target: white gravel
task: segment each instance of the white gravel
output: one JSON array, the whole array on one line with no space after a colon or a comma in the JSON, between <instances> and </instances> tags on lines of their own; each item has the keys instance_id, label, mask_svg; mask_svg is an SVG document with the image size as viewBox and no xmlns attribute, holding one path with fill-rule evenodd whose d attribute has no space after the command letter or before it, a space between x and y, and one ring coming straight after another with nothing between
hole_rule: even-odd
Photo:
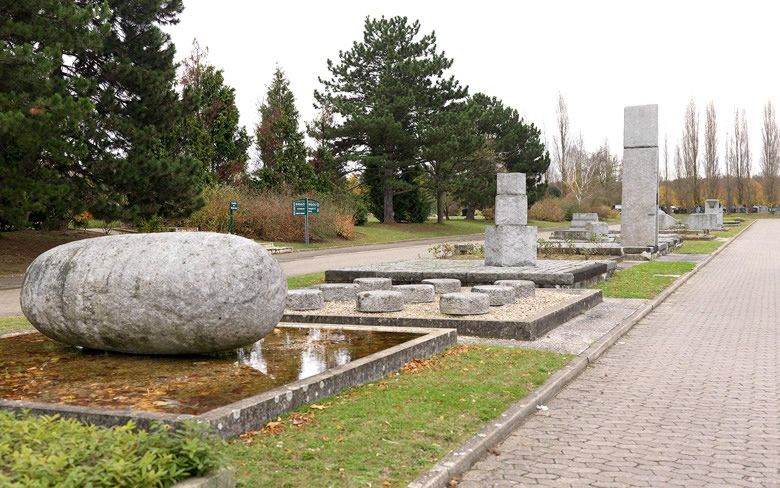
<instances>
[{"instance_id":1,"label":"white gravel","mask_svg":"<svg viewBox=\"0 0 780 488\"><path fill-rule=\"evenodd\" d=\"M479 315L457 316L446 315L439 312L438 296L435 302L429 303L409 303L404 306L404 310L396 312L366 313L358 312L354 303L342 302L326 302L322 309L309 311L293 312L297 314L340 316L350 315L357 316L393 317L402 318L436 318L466 320L484 320L507 321L524 320L534 316L550 308L556 307L568 301L574 300L577 296L566 292L553 289L537 289L535 297L518 299L515 304L491 307L489 313Z\"/></svg>"}]
</instances>

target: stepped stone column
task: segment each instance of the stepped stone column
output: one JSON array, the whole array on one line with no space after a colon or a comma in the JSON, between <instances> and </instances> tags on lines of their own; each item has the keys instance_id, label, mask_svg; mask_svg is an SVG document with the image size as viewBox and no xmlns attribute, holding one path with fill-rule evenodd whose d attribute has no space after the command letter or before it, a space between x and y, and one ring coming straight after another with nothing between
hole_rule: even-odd
<instances>
[{"instance_id":1,"label":"stepped stone column","mask_svg":"<svg viewBox=\"0 0 780 488\"><path fill-rule=\"evenodd\" d=\"M658 163L659 159L658 140L658 105L644 105L624 107L624 147L622 192L621 238L624 247L658 247L658 232L657 211L659 190L658 189Z\"/></svg>"},{"instance_id":2,"label":"stepped stone column","mask_svg":"<svg viewBox=\"0 0 780 488\"><path fill-rule=\"evenodd\" d=\"M489 266L511 267L516 266L535 266L537 250L537 228L527 226L527 214L528 210L525 173L497 173L497 194L495 202L495 226L486 227L485 234L485 264Z\"/></svg>"}]
</instances>

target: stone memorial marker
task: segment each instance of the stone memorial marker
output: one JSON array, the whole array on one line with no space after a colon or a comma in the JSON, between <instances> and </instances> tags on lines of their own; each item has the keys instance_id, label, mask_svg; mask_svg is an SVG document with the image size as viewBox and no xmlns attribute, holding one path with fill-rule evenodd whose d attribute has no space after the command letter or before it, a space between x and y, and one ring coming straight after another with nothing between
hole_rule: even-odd
<instances>
[{"instance_id":1,"label":"stone memorial marker","mask_svg":"<svg viewBox=\"0 0 780 488\"><path fill-rule=\"evenodd\" d=\"M624 247L658 247L658 226L657 217L658 195L658 105L643 105L624 107L624 144L621 230L622 243Z\"/></svg>"},{"instance_id":2,"label":"stone memorial marker","mask_svg":"<svg viewBox=\"0 0 780 488\"><path fill-rule=\"evenodd\" d=\"M707 199L704 206L705 214L715 215L715 223L718 229L723 227L723 209L718 199Z\"/></svg>"},{"instance_id":3,"label":"stone memorial marker","mask_svg":"<svg viewBox=\"0 0 780 488\"><path fill-rule=\"evenodd\" d=\"M486 227L485 234L485 265L490 266L508 267L519 266L535 266L537 250L537 229L527 225L527 202L525 173L497 173L497 192L495 208L495 226Z\"/></svg>"}]
</instances>

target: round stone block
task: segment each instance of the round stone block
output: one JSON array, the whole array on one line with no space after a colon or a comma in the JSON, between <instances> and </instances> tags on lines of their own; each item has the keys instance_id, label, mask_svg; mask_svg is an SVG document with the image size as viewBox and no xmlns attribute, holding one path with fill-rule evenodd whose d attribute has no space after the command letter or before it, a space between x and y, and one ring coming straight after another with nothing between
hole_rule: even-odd
<instances>
[{"instance_id":1,"label":"round stone block","mask_svg":"<svg viewBox=\"0 0 780 488\"><path fill-rule=\"evenodd\" d=\"M478 285L471 288L472 293L488 295L491 306L500 306L513 303L515 302L515 292L513 288L508 286L490 285Z\"/></svg>"},{"instance_id":2,"label":"round stone block","mask_svg":"<svg viewBox=\"0 0 780 488\"><path fill-rule=\"evenodd\" d=\"M234 235L203 232L180 232L107 236L81 240L56 247L40 255L26 270L21 291L21 303L24 314L40 332L58 342L93 349L141 354L194 354L226 351L254 343L272 331L284 312L287 287L283 273L277 261L260 245L251 240Z\"/></svg>"},{"instance_id":3,"label":"round stone block","mask_svg":"<svg viewBox=\"0 0 780 488\"><path fill-rule=\"evenodd\" d=\"M435 290L434 285L428 284L407 284L405 285L397 285L393 287L393 290L401 292L405 303L430 303L435 301Z\"/></svg>"},{"instance_id":4,"label":"round stone block","mask_svg":"<svg viewBox=\"0 0 780 488\"><path fill-rule=\"evenodd\" d=\"M493 283L500 286L508 286L514 289L516 298L530 298L535 296L535 282L528 280L498 280Z\"/></svg>"},{"instance_id":5,"label":"round stone block","mask_svg":"<svg viewBox=\"0 0 780 488\"><path fill-rule=\"evenodd\" d=\"M357 295L357 310L361 312L389 312L402 311L404 304L404 298L402 293L398 291L388 290L361 291Z\"/></svg>"},{"instance_id":6,"label":"round stone block","mask_svg":"<svg viewBox=\"0 0 780 488\"><path fill-rule=\"evenodd\" d=\"M352 302L355 300L357 291L357 285L350 283L327 283L325 284L319 285L319 289L322 293L323 299L326 302Z\"/></svg>"},{"instance_id":7,"label":"round stone block","mask_svg":"<svg viewBox=\"0 0 780 488\"><path fill-rule=\"evenodd\" d=\"M490 298L487 294L458 292L441 295L439 304L441 313L449 315L478 315L488 313L490 309Z\"/></svg>"},{"instance_id":8,"label":"round stone block","mask_svg":"<svg viewBox=\"0 0 780 488\"><path fill-rule=\"evenodd\" d=\"M299 311L316 310L321 309L324 305L323 295L321 290L317 289L296 289L287 291L287 301L286 308L292 310Z\"/></svg>"},{"instance_id":9,"label":"round stone block","mask_svg":"<svg viewBox=\"0 0 780 488\"><path fill-rule=\"evenodd\" d=\"M437 278L435 279L426 279L422 280L422 284L430 284L434 286L436 294L457 293L461 291L461 284L460 280L456 279L444 278Z\"/></svg>"},{"instance_id":10,"label":"round stone block","mask_svg":"<svg viewBox=\"0 0 780 488\"><path fill-rule=\"evenodd\" d=\"M380 290L392 290L392 281L390 278L374 277L367 277L363 278L357 278L352 281L357 287L357 292Z\"/></svg>"}]
</instances>

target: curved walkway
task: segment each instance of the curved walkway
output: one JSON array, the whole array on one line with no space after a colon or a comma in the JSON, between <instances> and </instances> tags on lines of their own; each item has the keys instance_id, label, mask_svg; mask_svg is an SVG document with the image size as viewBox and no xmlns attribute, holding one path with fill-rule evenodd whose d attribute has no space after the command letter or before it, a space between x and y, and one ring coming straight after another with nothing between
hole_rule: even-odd
<instances>
[{"instance_id":1,"label":"curved walkway","mask_svg":"<svg viewBox=\"0 0 780 488\"><path fill-rule=\"evenodd\" d=\"M780 247L780 220L763 220L756 223L640 323L548 405L548 409L531 418L496 449L496 455L489 455L465 474L459 488L494 486L780 486Z\"/></svg>"}]
</instances>

